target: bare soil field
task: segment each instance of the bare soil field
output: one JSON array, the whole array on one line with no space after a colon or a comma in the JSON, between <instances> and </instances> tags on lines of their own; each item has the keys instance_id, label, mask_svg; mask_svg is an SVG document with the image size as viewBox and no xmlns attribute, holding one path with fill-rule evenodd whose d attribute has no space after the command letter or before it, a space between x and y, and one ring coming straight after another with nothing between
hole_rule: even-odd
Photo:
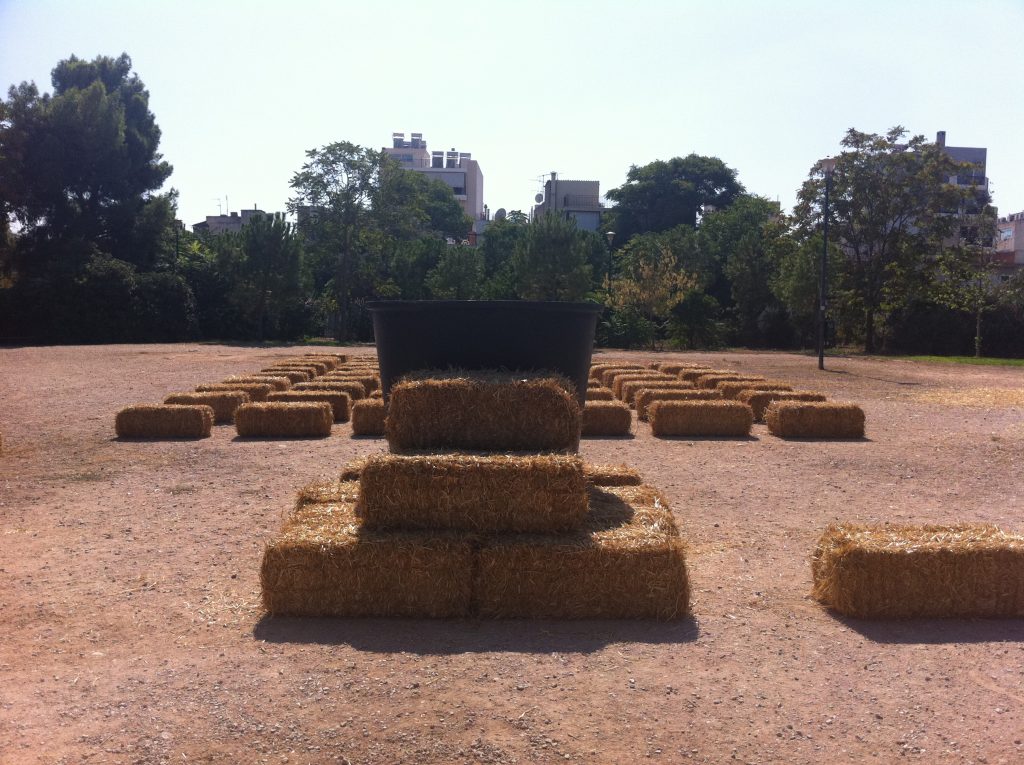
<instances>
[{"instance_id":1,"label":"bare soil field","mask_svg":"<svg viewBox=\"0 0 1024 765\"><path fill-rule=\"evenodd\" d=\"M160 402L166 394L266 366L296 349L193 345L0 349L0 630L0 763L590 763L667 762L822 763L827 762L1024 763L1024 620L857 621L836 616L810 599L809 555L828 522L992 522L1014 531L1024 530L1024 373L1021 369L836 358L820 373L812 357L788 354L658 354L664 360L694 360L759 373L865 407L868 438L857 441L784 441L757 424L750 439L654 439L646 423L636 423L633 438L584 440L581 454L593 462L626 462L667 495L689 546L694 618L673 622L269 619L260 610L258 572L264 542L275 534L300 485L337 474L349 459L387 449L383 439L354 438L344 424L323 440L237 440L232 426L216 426L212 437L196 441L118 441L113 416L125 404ZM646 359L653 354L597 354Z\"/></svg>"}]
</instances>

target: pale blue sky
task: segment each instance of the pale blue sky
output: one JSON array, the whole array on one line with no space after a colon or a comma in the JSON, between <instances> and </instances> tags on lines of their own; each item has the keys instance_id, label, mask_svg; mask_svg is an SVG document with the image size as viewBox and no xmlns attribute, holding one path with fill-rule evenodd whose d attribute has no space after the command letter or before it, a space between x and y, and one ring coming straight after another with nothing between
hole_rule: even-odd
<instances>
[{"instance_id":1,"label":"pale blue sky","mask_svg":"<svg viewBox=\"0 0 1024 765\"><path fill-rule=\"evenodd\" d=\"M879 133L898 123L931 139L944 128L950 145L987 146L992 190L1001 214L1024 210L1024 104L1019 90L1024 68L1024 0L839 1L559 2L287 2L0 0L0 87L29 79L49 91L49 71L62 57L129 54L151 94L151 107L163 132L162 152L175 168L169 183L180 191L180 217L190 226L224 205L282 211L289 195L288 183L309 149L342 139L375 148L389 145L392 131L422 132L430 148L470 151L484 173L484 199L490 208L527 209L540 188L539 177L555 170L565 179L598 179L603 192L622 183L630 166L693 152L719 157L735 170L748 190L790 205L813 162L835 152L847 127Z\"/></svg>"}]
</instances>

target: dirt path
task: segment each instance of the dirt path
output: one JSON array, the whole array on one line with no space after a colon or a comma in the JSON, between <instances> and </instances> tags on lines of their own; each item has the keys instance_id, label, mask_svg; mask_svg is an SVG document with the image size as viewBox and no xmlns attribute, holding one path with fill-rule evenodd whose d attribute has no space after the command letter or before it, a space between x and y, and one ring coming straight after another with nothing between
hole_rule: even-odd
<instances>
[{"instance_id":1,"label":"dirt path","mask_svg":"<svg viewBox=\"0 0 1024 765\"><path fill-rule=\"evenodd\" d=\"M685 357L770 375L865 406L869 438L861 442L785 442L758 426L750 440L657 440L642 423L631 440L584 440L583 455L594 462L627 462L667 494L691 547L694 620L669 623L265 619L258 608L258 565L264 540L275 533L299 486L334 473L352 457L385 449L381 439L353 439L343 426L329 440L236 442L229 426L198 442L129 443L112 440L117 409L265 365L290 350L179 345L0 349L0 614L0 763L309 763L750 762L1024 762L1024 621L859 622L835 617L809 599L809 555L822 528L831 521L985 521L1024 531L1024 374L1021 370L837 358L820 374L811 358L785 354L692 354Z\"/></svg>"}]
</instances>

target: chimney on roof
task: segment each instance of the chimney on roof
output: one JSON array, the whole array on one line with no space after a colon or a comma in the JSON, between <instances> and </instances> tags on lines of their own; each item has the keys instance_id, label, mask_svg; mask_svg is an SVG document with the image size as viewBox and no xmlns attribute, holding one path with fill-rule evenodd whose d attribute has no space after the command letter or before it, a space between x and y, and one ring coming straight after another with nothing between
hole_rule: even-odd
<instances>
[{"instance_id":1,"label":"chimney on roof","mask_svg":"<svg viewBox=\"0 0 1024 765\"><path fill-rule=\"evenodd\" d=\"M936 144L940 147L945 147L946 143L946 131L937 131Z\"/></svg>"}]
</instances>

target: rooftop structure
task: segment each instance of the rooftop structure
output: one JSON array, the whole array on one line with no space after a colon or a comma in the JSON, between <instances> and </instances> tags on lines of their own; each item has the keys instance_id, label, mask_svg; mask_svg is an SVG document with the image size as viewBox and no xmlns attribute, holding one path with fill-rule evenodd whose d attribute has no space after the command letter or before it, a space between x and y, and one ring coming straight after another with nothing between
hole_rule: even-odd
<instances>
[{"instance_id":1,"label":"rooftop structure","mask_svg":"<svg viewBox=\"0 0 1024 765\"><path fill-rule=\"evenodd\" d=\"M268 213L258 209L249 209L224 215L206 216L205 221L192 225L193 233L207 233L216 235L226 233L237 233L256 216L264 216Z\"/></svg>"},{"instance_id":2,"label":"rooftop structure","mask_svg":"<svg viewBox=\"0 0 1024 765\"><path fill-rule=\"evenodd\" d=\"M470 153L457 151L454 147L447 151L429 151L422 133L411 133L407 140L404 133L397 132L392 134L392 146L383 148L384 152L405 169L423 173L448 185L464 210L475 222L485 218L483 199L483 176L478 163L472 157Z\"/></svg>"},{"instance_id":3,"label":"rooftop structure","mask_svg":"<svg viewBox=\"0 0 1024 765\"><path fill-rule=\"evenodd\" d=\"M550 179L545 182L543 197L534 208L534 216L547 214L553 212L575 220L578 228L582 230L597 231L599 227L601 214L605 208L600 201L600 181L578 180L565 180L557 178L557 173L552 172Z\"/></svg>"}]
</instances>

